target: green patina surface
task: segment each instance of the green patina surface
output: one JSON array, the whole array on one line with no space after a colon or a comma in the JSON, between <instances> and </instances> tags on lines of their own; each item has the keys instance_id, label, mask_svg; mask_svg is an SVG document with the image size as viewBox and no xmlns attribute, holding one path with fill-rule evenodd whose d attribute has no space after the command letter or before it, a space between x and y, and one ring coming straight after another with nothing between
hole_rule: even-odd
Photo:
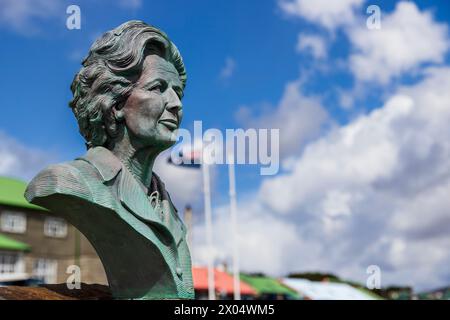
<instances>
[{"instance_id":1,"label":"green patina surface","mask_svg":"<svg viewBox=\"0 0 450 320\"><path fill-rule=\"evenodd\" d=\"M24 194L27 184L20 180L12 178L6 177L0 177L0 204L5 205L32 209L41 210L45 210L44 208L31 204L24 198Z\"/></svg>"},{"instance_id":2,"label":"green patina surface","mask_svg":"<svg viewBox=\"0 0 450 320\"><path fill-rule=\"evenodd\" d=\"M31 203L41 206L66 219L87 237L96 250L103 264L113 297L121 299L194 299L190 252L186 240L186 228L171 200L164 184L152 170L157 155L177 143L177 130L181 123L183 113L181 101L186 80L186 73L180 53L176 47L162 31L141 21L129 21L107 32L94 43L71 85L73 99L69 104L78 122L80 131L86 141L88 152L75 160L50 166L39 173L30 183L25 192L25 198Z\"/></svg>"},{"instance_id":3,"label":"green patina surface","mask_svg":"<svg viewBox=\"0 0 450 320\"><path fill-rule=\"evenodd\" d=\"M28 244L17 241L8 237L4 235L0 234L0 250L22 251L27 251L31 249L31 248Z\"/></svg>"},{"instance_id":4,"label":"green patina surface","mask_svg":"<svg viewBox=\"0 0 450 320\"><path fill-rule=\"evenodd\" d=\"M259 295L265 294L286 295L292 298L296 299L300 297L297 292L285 286L278 281L276 279L264 276L256 276L241 274L240 276L241 280L245 282L255 289Z\"/></svg>"}]
</instances>

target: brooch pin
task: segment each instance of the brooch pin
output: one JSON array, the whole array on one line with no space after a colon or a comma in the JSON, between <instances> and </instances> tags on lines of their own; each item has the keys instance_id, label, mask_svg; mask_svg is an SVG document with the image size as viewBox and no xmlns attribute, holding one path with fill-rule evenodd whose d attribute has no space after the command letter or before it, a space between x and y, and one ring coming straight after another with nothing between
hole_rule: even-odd
<instances>
[{"instance_id":1,"label":"brooch pin","mask_svg":"<svg viewBox=\"0 0 450 320\"><path fill-rule=\"evenodd\" d=\"M160 197L159 193L156 189L155 191L151 193L149 197L150 203L155 211L158 213L159 213L161 219L163 219L164 213L162 209Z\"/></svg>"}]
</instances>

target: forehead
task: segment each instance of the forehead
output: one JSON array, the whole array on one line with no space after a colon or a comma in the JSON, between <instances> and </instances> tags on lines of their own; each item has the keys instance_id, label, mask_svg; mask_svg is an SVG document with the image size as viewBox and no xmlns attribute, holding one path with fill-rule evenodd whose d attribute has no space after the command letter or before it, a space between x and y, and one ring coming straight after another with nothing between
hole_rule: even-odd
<instances>
[{"instance_id":1,"label":"forehead","mask_svg":"<svg viewBox=\"0 0 450 320\"><path fill-rule=\"evenodd\" d=\"M156 79L163 79L167 81L177 85L181 87L181 82L179 78L179 75L174 65L158 55L152 54L147 56L144 60L143 66L143 70L141 76L139 80L140 83L144 84Z\"/></svg>"}]
</instances>

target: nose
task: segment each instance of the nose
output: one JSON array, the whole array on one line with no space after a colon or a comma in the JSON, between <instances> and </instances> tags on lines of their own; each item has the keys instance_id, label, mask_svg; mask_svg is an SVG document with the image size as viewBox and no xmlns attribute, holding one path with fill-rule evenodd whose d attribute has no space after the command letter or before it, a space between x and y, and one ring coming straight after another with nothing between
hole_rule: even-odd
<instances>
[{"instance_id":1,"label":"nose","mask_svg":"<svg viewBox=\"0 0 450 320\"><path fill-rule=\"evenodd\" d=\"M168 88L170 89L166 90L167 94L166 107L167 110L174 114L177 114L182 108L182 104L180 99L176 93L172 88Z\"/></svg>"}]
</instances>

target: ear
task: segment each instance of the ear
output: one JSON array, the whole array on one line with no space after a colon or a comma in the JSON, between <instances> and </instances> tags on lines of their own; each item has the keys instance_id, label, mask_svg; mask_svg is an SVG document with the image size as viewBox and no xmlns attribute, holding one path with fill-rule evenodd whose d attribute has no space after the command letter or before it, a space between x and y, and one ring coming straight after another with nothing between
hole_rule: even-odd
<instances>
[{"instance_id":1,"label":"ear","mask_svg":"<svg viewBox=\"0 0 450 320\"><path fill-rule=\"evenodd\" d=\"M123 123L124 117L124 113L121 109L114 105L108 109L105 104L104 106L103 104L103 111L104 111L103 115L104 129L105 129L108 136L113 140L117 138L120 133L120 128L122 127L121 122Z\"/></svg>"},{"instance_id":2,"label":"ear","mask_svg":"<svg viewBox=\"0 0 450 320\"><path fill-rule=\"evenodd\" d=\"M124 113L122 109L122 106L117 106L117 105L112 108L112 112L114 119L118 122L119 122L123 121L124 117Z\"/></svg>"}]
</instances>

